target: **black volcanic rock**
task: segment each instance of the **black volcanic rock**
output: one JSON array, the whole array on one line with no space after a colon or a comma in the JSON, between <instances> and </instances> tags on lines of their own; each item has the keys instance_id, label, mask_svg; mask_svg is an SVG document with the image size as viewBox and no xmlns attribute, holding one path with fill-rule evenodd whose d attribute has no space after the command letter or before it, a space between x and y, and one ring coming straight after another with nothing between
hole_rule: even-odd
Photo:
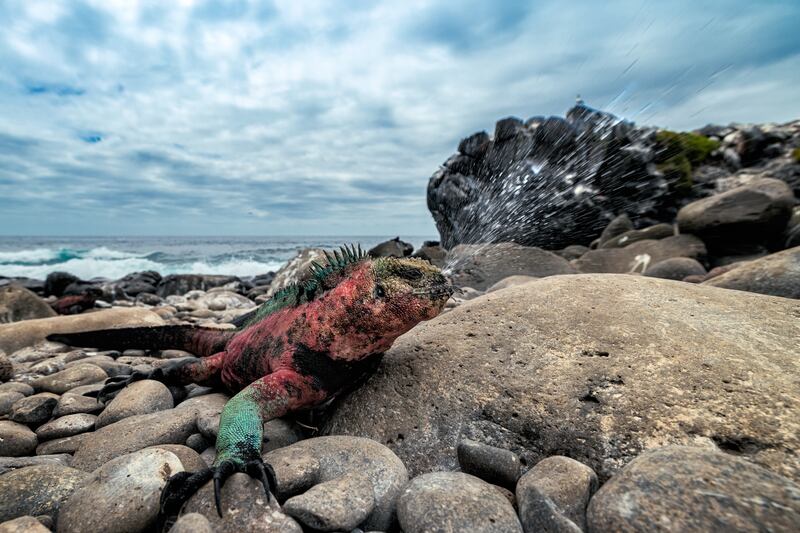
<instances>
[{"instance_id":1,"label":"black volcanic rock","mask_svg":"<svg viewBox=\"0 0 800 533\"><path fill-rule=\"evenodd\" d=\"M578 104L567 113L566 118L557 117L529 119L526 123L512 117L497 122L493 141L483 132L468 137L459 144L459 154L452 156L431 178L428 187L428 206L437 224L445 249L456 245L483 242L510 242L553 249L579 243L589 244L616 215L624 211L636 222L647 223L671 218L677 210L668 181L654 165L657 149L656 130L636 127L609 114Z\"/></svg>"}]
</instances>

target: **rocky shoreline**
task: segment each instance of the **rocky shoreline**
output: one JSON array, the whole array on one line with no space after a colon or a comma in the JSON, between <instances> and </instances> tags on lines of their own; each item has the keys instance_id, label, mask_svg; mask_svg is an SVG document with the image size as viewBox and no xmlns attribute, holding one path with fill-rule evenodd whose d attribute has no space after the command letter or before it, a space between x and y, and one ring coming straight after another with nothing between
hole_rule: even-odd
<instances>
[{"instance_id":1,"label":"rocky shoreline","mask_svg":"<svg viewBox=\"0 0 800 533\"><path fill-rule=\"evenodd\" d=\"M217 516L210 484L191 498L172 531L645 531L795 531L800 523L800 209L800 121L779 125L713 127L674 136L628 124L579 106L562 119L500 120L493 138L481 133L468 137L431 181L428 200L447 248L430 241L417 250L397 238L370 250L372 255L417 256L443 267L458 288L443 314L399 338L369 382L325 410L267 422L263 455L278 475L277 501L267 501L260 485L241 473L226 481L222 520ZM308 248L277 272L245 279L230 276L131 274L119 280L83 280L58 272L44 280L0 279L0 531L146 531L154 529L160 493L169 475L210 465L226 392L197 386L171 387L149 380L135 382L105 406L82 394L99 389L106 378L148 370L191 353L174 350L93 350L44 341L46 334L130 325L191 324L225 328L303 274L322 251ZM505 198L535 161L540 179L555 180L568 170L576 176L568 185L548 188L565 198L556 209L542 203L541 189L522 187L523 197ZM510 216L522 201L541 224L533 228ZM504 222L490 243L477 241L478 227ZM626 172L629 188L611 180L612 170ZM596 159L563 158L572 153L593 153ZM507 211L480 211L499 202ZM591 198L579 192L594 187Z\"/></svg>"}]
</instances>

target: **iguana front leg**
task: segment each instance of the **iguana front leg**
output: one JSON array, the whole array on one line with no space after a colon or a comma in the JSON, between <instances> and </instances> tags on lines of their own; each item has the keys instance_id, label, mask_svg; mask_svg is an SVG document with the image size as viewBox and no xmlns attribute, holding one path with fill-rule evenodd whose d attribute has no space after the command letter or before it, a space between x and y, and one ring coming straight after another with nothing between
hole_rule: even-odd
<instances>
[{"instance_id":1,"label":"iguana front leg","mask_svg":"<svg viewBox=\"0 0 800 533\"><path fill-rule=\"evenodd\" d=\"M261 451L263 436L263 424L270 419L282 416L293 410L312 405L324 399L324 393L313 388L309 379L291 370L280 370L257 380L229 400L222 412L216 446L217 456L211 468L192 473L182 472L170 478L162 493L160 511L163 518L176 515L185 502L209 480L214 479L215 498L218 514L222 516L220 497L221 487L227 477L237 472L246 473L262 482L268 499L276 484L274 473L271 466L263 462Z\"/></svg>"}]
</instances>

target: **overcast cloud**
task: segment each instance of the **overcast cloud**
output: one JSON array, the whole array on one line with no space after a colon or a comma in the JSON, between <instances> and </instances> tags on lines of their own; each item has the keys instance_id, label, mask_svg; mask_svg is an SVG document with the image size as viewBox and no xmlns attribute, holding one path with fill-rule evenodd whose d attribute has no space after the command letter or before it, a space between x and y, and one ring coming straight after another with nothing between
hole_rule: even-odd
<instances>
[{"instance_id":1,"label":"overcast cloud","mask_svg":"<svg viewBox=\"0 0 800 533\"><path fill-rule=\"evenodd\" d=\"M483 128L491 132L495 121L503 116L563 115L579 93L587 102L638 122L687 129L708 123L786 121L800 117L800 1L553 1L298 1L59 1L3 0L0 9L0 234L436 234L424 202L428 177L455 149L458 139Z\"/></svg>"}]
</instances>

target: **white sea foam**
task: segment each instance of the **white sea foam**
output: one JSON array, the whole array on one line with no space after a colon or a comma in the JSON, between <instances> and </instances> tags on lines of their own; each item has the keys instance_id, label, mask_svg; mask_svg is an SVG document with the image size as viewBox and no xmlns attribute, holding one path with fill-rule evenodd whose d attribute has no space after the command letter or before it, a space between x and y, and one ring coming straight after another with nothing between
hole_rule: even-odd
<instances>
[{"instance_id":1,"label":"white sea foam","mask_svg":"<svg viewBox=\"0 0 800 533\"><path fill-rule=\"evenodd\" d=\"M45 248L38 248L29 250L13 251L0 252L0 265L14 263L34 264L57 260L60 255L60 250L56 250Z\"/></svg>"}]
</instances>

